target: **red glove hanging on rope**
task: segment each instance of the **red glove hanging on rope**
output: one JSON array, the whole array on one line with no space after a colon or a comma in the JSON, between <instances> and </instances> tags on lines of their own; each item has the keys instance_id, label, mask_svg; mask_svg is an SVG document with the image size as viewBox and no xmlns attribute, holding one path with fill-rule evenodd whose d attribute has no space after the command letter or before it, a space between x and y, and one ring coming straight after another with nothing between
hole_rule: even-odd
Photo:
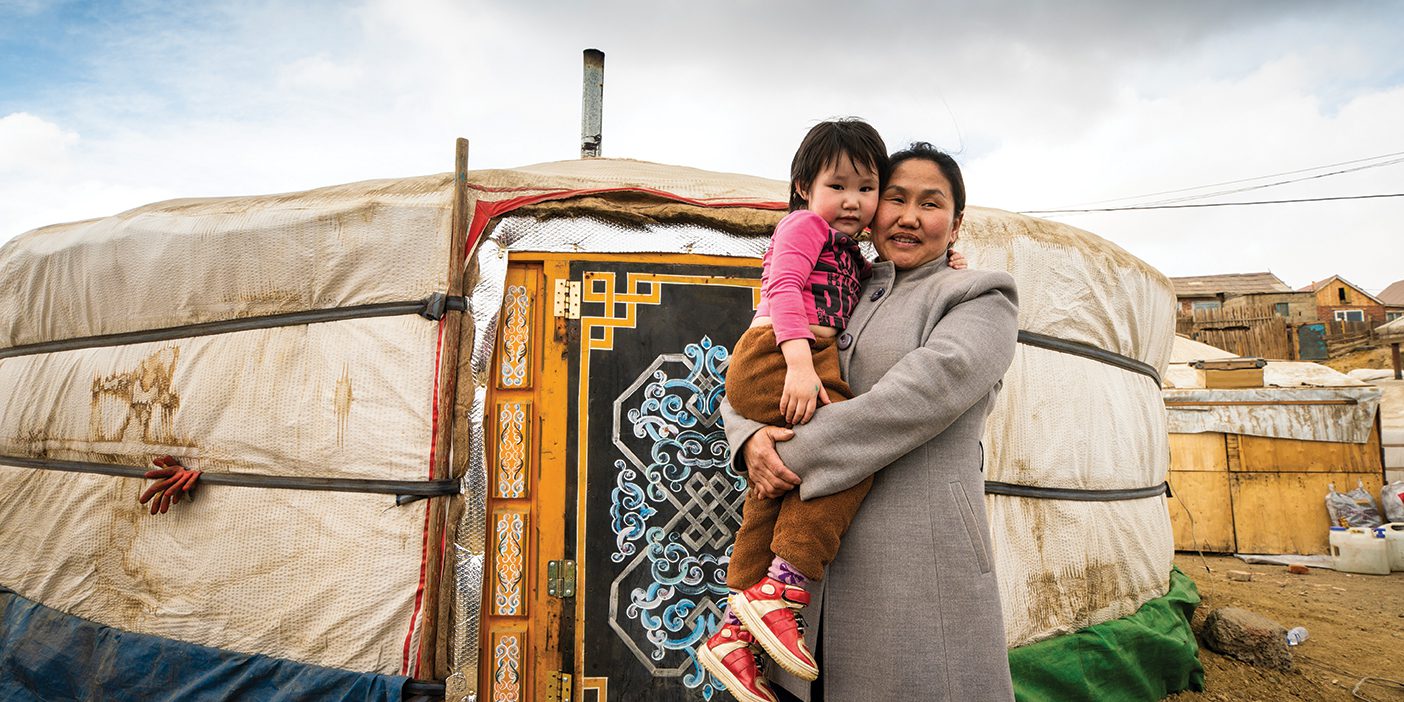
<instances>
[{"instance_id":1,"label":"red glove hanging on rope","mask_svg":"<svg viewBox=\"0 0 1404 702\"><path fill-rule=\"evenodd\" d=\"M148 488L139 498L141 505L151 501L150 510L151 515L168 512L170 505L179 503L183 495L189 500L196 481L202 471L186 469L173 456L163 456L153 460L153 464L159 467L145 473L144 477L150 479L155 478L160 480Z\"/></svg>"}]
</instances>

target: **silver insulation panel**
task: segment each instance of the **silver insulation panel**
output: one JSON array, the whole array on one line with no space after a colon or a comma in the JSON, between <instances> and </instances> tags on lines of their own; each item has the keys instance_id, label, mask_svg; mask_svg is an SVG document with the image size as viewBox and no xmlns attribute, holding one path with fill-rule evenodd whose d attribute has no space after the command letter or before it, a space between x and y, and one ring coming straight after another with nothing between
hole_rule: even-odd
<instances>
[{"instance_id":1,"label":"silver insulation panel","mask_svg":"<svg viewBox=\"0 0 1404 702\"><path fill-rule=\"evenodd\" d=\"M523 251L561 253L672 253L761 258L769 243L769 236L742 236L708 226L678 223L669 223L634 226L591 217L566 217L541 220L529 216L503 217L490 236L502 247L510 251Z\"/></svg>"},{"instance_id":2,"label":"silver insulation panel","mask_svg":"<svg viewBox=\"0 0 1404 702\"><path fill-rule=\"evenodd\" d=\"M490 237L476 249L477 282L469 297L469 313L476 333L470 359L471 378L458 380L472 382L473 402L469 413L470 433L469 457L460 485L465 504L456 532L453 554L454 599L453 604L455 628L452 639L451 662L452 673L446 681L446 700L461 702L476 702L478 697L479 635L486 552L486 499L488 487L488 468L486 461L485 411L497 328L507 269L507 250Z\"/></svg>"}]
</instances>

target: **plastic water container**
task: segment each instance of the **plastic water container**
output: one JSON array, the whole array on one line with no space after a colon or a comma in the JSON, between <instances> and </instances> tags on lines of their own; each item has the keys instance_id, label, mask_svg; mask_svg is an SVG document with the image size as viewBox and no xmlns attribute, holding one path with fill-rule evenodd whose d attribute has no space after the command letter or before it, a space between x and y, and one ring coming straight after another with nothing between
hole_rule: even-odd
<instances>
[{"instance_id":1,"label":"plastic water container","mask_svg":"<svg viewBox=\"0 0 1404 702\"><path fill-rule=\"evenodd\" d=\"M1334 526L1330 535L1331 551L1335 570L1342 572L1387 575L1390 571L1390 563L1387 539L1382 531L1377 537L1375 529L1355 527L1339 531Z\"/></svg>"},{"instance_id":2,"label":"plastic water container","mask_svg":"<svg viewBox=\"0 0 1404 702\"><path fill-rule=\"evenodd\" d=\"M1404 571L1404 522L1395 522L1383 525L1375 529L1378 538L1386 540L1390 571Z\"/></svg>"}]
</instances>

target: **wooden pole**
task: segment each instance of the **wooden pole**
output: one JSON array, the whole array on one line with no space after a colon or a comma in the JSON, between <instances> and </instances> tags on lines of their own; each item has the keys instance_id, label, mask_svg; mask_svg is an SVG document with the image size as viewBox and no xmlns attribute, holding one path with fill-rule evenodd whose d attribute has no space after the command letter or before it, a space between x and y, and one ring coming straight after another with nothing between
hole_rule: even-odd
<instances>
[{"instance_id":1,"label":"wooden pole","mask_svg":"<svg viewBox=\"0 0 1404 702\"><path fill-rule=\"evenodd\" d=\"M1404 379L1404 368L1401 367L1401 342L1395 342L1391 345L1392 351L1392 358L1394 374L1394 379L1399 380Z\"/></svg>"},{"instance_id":2,"label":"wooden pole","mask_svg":"<svg viewBox=\"0 0 1404 702\"><path fill-rule=\"evenodd\" d=\"M407 672L414 677L441 679L447 677L447 649L451 633L448 628L453 589L452 574L446 567L449 562L444 551L449 501L446 497L428 500L426 539L427 556L423 596L423 623L415 665ZM434 442L434 459L429 471L435 480L453 477L449 457L454 426L459 354L460 327L469 313L448 313L442 320L438 395L435 399L439 423ZM449 237L449 267L446 280L446 293L450 296L463 296L467 232L469 217L467 178L469 141L459 137L455 143L455 166Z\"/></svg>"}]
</instances>

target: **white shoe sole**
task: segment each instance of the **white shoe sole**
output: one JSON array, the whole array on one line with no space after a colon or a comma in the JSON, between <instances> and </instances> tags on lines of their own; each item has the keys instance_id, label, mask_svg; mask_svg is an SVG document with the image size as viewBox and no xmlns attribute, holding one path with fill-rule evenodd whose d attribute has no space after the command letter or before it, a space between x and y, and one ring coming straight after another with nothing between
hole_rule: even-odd
<instances>
[{"instance_id":1,"label":"white shoe sole","mask_svg":"<svg viewBox=\"0 0 1404 702\"><path fill-rule=\"evenodd\" d=\"M810 665L790 652L764 624L761 614L753 609L749 600L737 593L729 598L731 608L747 629L776 664L786 671L806 681L817 680L819 670Z\"/></svg>"},{"instance_id":2,"label":"white shoe sole","mask_svg":"<svg viewBox=\"0 0 1404 702\"><path fill-rule=\"evenodd\" d=\"M775 698L768 698L752 694L743 685L723 664L709 648L702 646L697 651L698 659L703 668L715 678L721 681L728 693L740 702L776 702Z\"/></svg>"}]
</instances>

